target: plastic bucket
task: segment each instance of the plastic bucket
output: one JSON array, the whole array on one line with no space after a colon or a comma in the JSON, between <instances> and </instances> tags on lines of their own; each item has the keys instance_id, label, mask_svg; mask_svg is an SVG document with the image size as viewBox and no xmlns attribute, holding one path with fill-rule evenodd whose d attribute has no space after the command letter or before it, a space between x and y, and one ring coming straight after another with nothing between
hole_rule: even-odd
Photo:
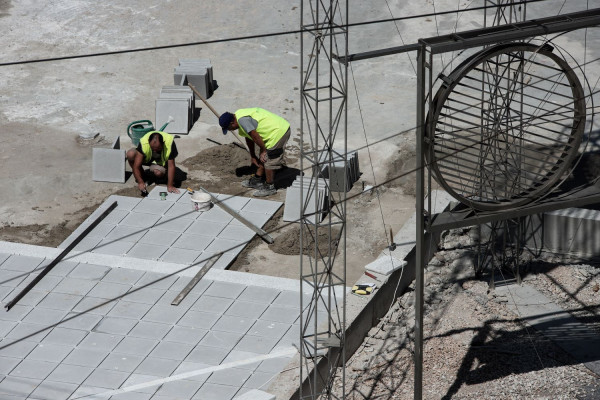
<instances>
[{"instance_id":1,"label":"plastic bucket","mask_svg":"<svg viewBox=\"0 0 600 400\"><path fill-rule=\"evenodd\" d=\"M209 210L212 206L211 197L209 194L203 193L195 193L191 195L192 206L194 211L200 211L200 212Z\"/></svg>"},{"instance_id":2,"label":"plastic bucket","mask_svg":"<svg viewBox=\"0 0 600 400\"><path fill-rule=\"evenodd\" d=\"M138 120L140 121L135 121L130 124L127 129L127 134L130 138L134 146L138 146L140 140L143 136L149 132L154 130L154 127L151 121L147 120Z\"/></svg>"}]
</instances>

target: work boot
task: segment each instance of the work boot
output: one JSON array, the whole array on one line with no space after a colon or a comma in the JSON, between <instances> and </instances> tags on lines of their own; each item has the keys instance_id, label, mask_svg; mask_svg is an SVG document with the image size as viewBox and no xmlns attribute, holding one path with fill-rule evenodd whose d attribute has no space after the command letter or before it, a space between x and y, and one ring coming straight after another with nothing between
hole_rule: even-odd
<instances>
[{"instance_id":1,"label":"work boot","mask_svg":"<svg viewBox=\"0 0 600 400\"><path fill-rule=\"evenodd\" d=\"M250 178L245 180L240 183L244 187L257 189L261 189L263 186L263 178L260 176L252 175Z\"/></svg>"},{"instance_id":2,"label":"work boot","mask_svg":"<svg viewBox=\"0 0 600 400\"><path fill-rule=\"evenodd\" d=\"M277 193L277 189L276 191L275 186L273 183L269 184L268 183L264 183L264 185L259 190L255 191L252 195L255 197L264 197L273 195Z\"/></svg>"}]
</instances>

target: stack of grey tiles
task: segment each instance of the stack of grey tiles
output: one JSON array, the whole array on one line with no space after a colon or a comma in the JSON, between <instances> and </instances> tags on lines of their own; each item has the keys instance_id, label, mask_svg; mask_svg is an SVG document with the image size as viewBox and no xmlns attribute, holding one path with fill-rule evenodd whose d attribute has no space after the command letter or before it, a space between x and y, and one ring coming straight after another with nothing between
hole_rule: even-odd
<instances>
[{"instance_id":1,"label":"stack of grey tiles","mask_svg":"<svg viewBox=\"0 0 600 400\"><path fill-rule=\"evenodd\" d=\"M213 70L209 59L180 59L179 64L174 71L174 84L179 85L186 86L190 84L205 98L209 98L213 93L216 85L213 79Z\"/></svg>"},{"instance_id":2,"label":"stack of grey tiles","mask_svg":"<svg viewBox=\"0 0 600 400\"><path fill-rule=\"evenodd\" d=\"M161 90L159 97L156 101L155 128L158 129L164 125L169 120L169 116L173 119L164 131L175 134L188 134L193 125L194 119L195 99L192 90L186 86L164 86Z\"/></svg>"},{"instance_id":3,"label":"stack of grey tiles","mask_svg":"<svg viewBox=\"0 0 600 400\"><path fill-rule=\"evenodd\" d=\"M318 223L322 221L324 216L328 209L329 195L328 188L329 184L326 179L313 179L309 177L298 176L291 186L287 189L283 219L284 221L293 222L299 222L302 211L302 207L300 200L301 185L302 183L303 201L307 206L305 212L306 215L312 215L307 219L312 223ZM316 205L315 202L315 195L316 197Z\"/></svg>"},{"instance_id":4,"label":"stack of grey tiles","mask_svg":"<svg viewBox=\"0 0 600 400\"><path fill-rule=\"evenodd\" d=\"M334 149L332 158L331 167L328 158L328 152L324 151L320 153L318 164L313 172L313 175L318 175L322 178L329 179L330 185L330 190L336 192L348 192L352 187L353 183L357 181L360 176L358 155L357 151L351 151L347 153L346 174L344 174L344 167L343 152L338 150Z\"/></svg>"}]
</instances>

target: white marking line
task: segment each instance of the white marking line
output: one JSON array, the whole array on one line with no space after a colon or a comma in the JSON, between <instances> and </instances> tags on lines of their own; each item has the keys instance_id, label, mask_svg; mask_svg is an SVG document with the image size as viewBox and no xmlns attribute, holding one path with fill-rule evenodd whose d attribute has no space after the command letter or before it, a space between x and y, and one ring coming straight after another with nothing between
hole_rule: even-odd
<instances>
[{"instance_id":1,"label":"white marking line","mask_svg":"<svg viewBox=\"0 0 600 400\"><path fill-rule=\"evenodd\" d=\"M112 396L119 394L138 390L153 386L157 386L169 382L184 379L195 376L210 373L256 362L279 357L291 357L297 353L297 349L294 347L289 347L270 354L258 356L242 360L227 363L212 367L183 373L164 378L146 382L118 389L101 393L86 395L79 397L71 397L72 400L77 399L106 399Z\"/></svg>"}]
</instances>

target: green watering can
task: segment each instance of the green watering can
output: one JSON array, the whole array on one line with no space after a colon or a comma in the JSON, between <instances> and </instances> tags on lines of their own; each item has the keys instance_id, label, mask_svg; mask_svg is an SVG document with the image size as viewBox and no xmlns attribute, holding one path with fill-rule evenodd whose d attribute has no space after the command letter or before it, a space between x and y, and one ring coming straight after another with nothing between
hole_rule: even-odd
<instances>
[{"instance_id":1,"label":"green watering can","mask_svg":"<svg viewBox=\"0 0 600 400\"><path fill-rule=\"evenodd\" d=\"M130 138L133 145L137 147L141 138L149 132L154 131L154 126L150 120L138 120L140 121L135 121L129 124L127 128L127 134ZM166 127L172 120L170 118L158 131L163 131Z\"/></svg>"}]
</instances>

